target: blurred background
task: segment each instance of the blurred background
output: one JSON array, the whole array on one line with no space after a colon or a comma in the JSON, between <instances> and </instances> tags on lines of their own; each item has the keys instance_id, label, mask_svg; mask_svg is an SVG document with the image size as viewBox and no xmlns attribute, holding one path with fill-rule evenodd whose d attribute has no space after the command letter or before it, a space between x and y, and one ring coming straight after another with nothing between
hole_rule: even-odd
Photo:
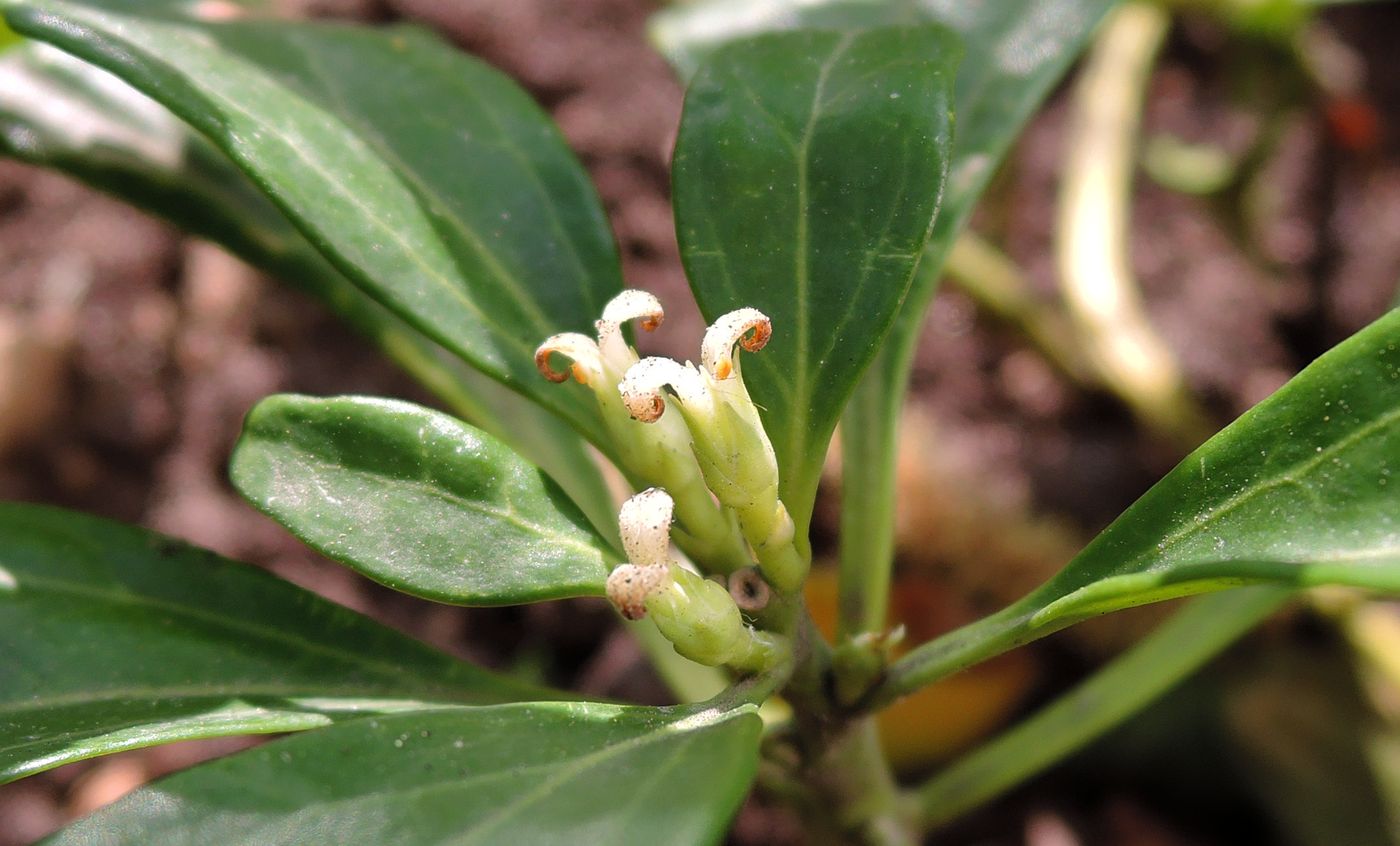
<instances>
[{"instance_id":1,"label":"blurred background","mask_svg":"<svg viewBox=\"0 0 1400 846\"><path fill-rule=\"evenodd\" d=\"M1268 395L1310 360L1392 307L1400 275L1400 5L1200 2L1157 10L1144 30L1119 34L1137 65L1097 67L1097 81L1073 73L1029 126L987 194L928 318L902 434L896 611L916 643L1011 601L1046 578L1201 439ZM663 703L667 694L601 601L475 611L427 605L378 587L318 557L240 500L226 481L225 464L243 414L261 396L279 391L374 394L432 400L317 304L208 245L52 173L0 160L0 498L46 502L141 524L266 568L461 656L603 695ZM1333 594L1273 623L1122 730L939 836L940 844L1363 844L1400 842L1400 739L1393 727L1400 705L1385 658L1400 660L1400 625L1391 606ZM374 22L413 21L431 28L519 80L554 116L593 176L616 230L628 283L660 295L669 325L644 351L687 356L702 332L679 264L668 201L668 160L683 89L647 41L646 22L659 4L642 0L299 0L286 13ZM1085 624L936 687L890 714L883 729L905 773L924 772L1093 671L1171 611L1166 605ZM1169 390L1156 396L1095 358L1106 339L1076 311L1066 183L1084 167L1084 114L1105 96L1124 107L1108 138L1131 156L1116 220L1127 225L1122 285L1139 294L1142 308L1116 323L1157 343ZM252 742L228 739L115 755L0 788L0 846L25 844L155 776ZM794 823L760 796L742 810L732 839L744 844L797 842ZM819 557L835 550L840 479L834 459L819 504L815 543ZM818 616L832 617L834 584L818 570L810 597Z\"/></svg>"}]
</instances>

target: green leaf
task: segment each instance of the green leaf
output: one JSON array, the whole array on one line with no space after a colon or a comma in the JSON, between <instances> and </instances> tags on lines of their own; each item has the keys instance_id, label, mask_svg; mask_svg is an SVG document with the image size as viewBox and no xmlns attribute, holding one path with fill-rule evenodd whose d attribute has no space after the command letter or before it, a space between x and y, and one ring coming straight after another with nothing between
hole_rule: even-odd
<instances>
[{"instance_id":1,"label":"green leaf","mask_svg":"<svg viewBox=\"0 0 1400 846\"><path fill-rule=\"evenodd\" d=\"M49 843L147 844L152 843L227 844L440 844L646 844L686 846L718 842L755 773L761 723L751 708L683 716L661 709L593 704L533 703L482 708L412 713L343 723L234 755L158 781L60 832Z\"/></svg>"},{"instance_id":2,"label":"green leaf","mask_svg":"<svg viewBox=\"0 0 1400 846\"><path fill-rule=\"evenodd\" d=\"M773 337L761 354L744 357L743 372L779 458L785 502L804 536L826 447L840 411L904 299L942 194L952 128L950 110L953 72L959 53L955 40L941 27L900 27L845 34L821 30L774 34L720 48L694 79L687 95L674 158L674 196L682 257L702 311L710 320L732 309L753 305L773 319Z\"/></svg>"},{"instance_id":3,"label":"green leaf","mask_svg":"<svg viewBox=\"0 0 1400 846\"><path fill-rule=\"evenodd\" d=\"M1400 310L1392 311L1318 359L1285 386L1190 455L1042 587L1004 611L924 645L894 664L883 698L913 689L992 655L1094 615L1169 598L1255 583L1305 587L1336 584L1400 594L1400 510L1396 509L1400 445Z\"/></svg>"},{"instance_id":4,"label":"green leaf","mask_svg":"<svg viewBox=\"0 0 1400 846\"><path fill-rule=\"evenodd\" d=\"M467 665L261 571L139 529L42 506L0 503L0 781L89 757L173 740L310 728L344 715L425 707L423 703L499 702L542 695L537 688Z\"/></svg>"},{"instance_id":5,"label":"green leaf","mask_svg":"<svg viewBox=\"0 0 1400 846\"><path fill-rule=\"evenodd\" d=\"M512 604L574 596L602 595L611 564L617 560L578 510L548 477L493 438L449 416L405 402L363 397L316 398L281 394L261 401L249 415L231 461L231 479L244 496L317 550L396 590L435 600L468 605Z\"/></svg>"},{"instance_id":6,"label":"green leaf","mask_svg":"<svg viewBox=\"0 0 1400 846\"><path fill-rule=\"evenodd\" d=\"M651 34L681 74L689 76L708 55L727 42L761 32L805 27L858 29L880 24L934 22L958 34L967 58L958 68L954 99L957 128L947 186L927 255L906 307L896 318L900 333L917 335L944 259L994 171L1029 117L1080 52L1115 0L1000 0L994 3L950 3L945 0L817 0L718 0L664 11L653 18Z\"/></svg>"},{"instance_id":7,"label":"green leaf","mask_svg":"<svg viewBox=\"0 0 1400 846\"><path fill-rule=\"evenodd\" d=\"M894 491L897 427L916 344L947 256L993 173L1027 120L1082 49L1114 0L1001 0L983 3L951 3L944 0L861 0L857 2L813 2L809 0L712 0L669 9L652 17L652 37L684 77L691 75L708 54L729 41L761 32L804 27L858 29L874 25L931 21L949 28L960 37L967 57L959 68L953 96L957 125L946 188L933 232L909 292L883 348L863 376L840 427L847 444L843 466L842 592L843 630L877 629L884 610L886 581L879 575L891 565L893 523L886 516Z\"/></svg>"},{"instance_id":8,"label":"green leaf","mask_svg":"<svg viewBox=\"0 0 1400 846\"><path fill-rule=\"evenodd\" d=\"M582 169L542 110L507 77L425 33L401 28L381 30L253 17L219 23L183 19L134 0L93 4L58 0L4 1L7 21L17 30L107 69L174 111L230 156L349 279L413 326L484 372L566 416L581 431L602 442L595 403L584 390L560 390L539 377L532 360L536 343L555 331L588 329L621 282L616 251L596 194Z\"/></svg>"},{"instance_id":9,"label":"green leaf","mask_svg":"<svg viewBox=\"0 0 1400 846\"><path fill-rule=\"evenodd\" d=\"M555 416L537 412L528 401L463 364L365 294L328 263L294 227L221 153L178 121L166 109L104 71L41 44L29 44L0 58L0 152L37 165L54 168L165 218L191 232L217 242L250 263L315 296L449 404L454 412L517 448L551 474L605 531L614 531L610 499L595 462L580 437Z\"/></svg>"}]
</instances>

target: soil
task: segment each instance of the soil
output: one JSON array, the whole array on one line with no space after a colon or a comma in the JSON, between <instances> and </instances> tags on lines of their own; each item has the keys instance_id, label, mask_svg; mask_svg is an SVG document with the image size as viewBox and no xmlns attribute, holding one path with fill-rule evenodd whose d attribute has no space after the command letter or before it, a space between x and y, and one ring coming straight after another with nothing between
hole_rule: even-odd
<instances>
[{"instance_id":1,"label":"soil","mask_svg":"<svg viewBox=\"0 0 1400 846\"><path fill-rule=\"evenodd\" d=\"M428 403L431 399L316 305L210 247L54 174L0 161L0 384L0 497L52 503L148 526L261 566L450 651L491 666L530 666L552 682L647 702L665 695L599 603L557 603L508 610L466 610L427 605L389 592L319 558L238 499L223 471L242 416L258 398L278 391L390 395ZM1400 126L1384 120L1400 114L1400 71L1392 60L1400 8L1377 5L1330 9L1321 24L1357 70L1349 89L1297 100L1280 118L1281 140L1264 164L1243 224L1212 203L1141 179L1134 201L1133 258L1151 316L1179 357L1192 388L1223 424L1264 397L1307 362L1390 306L1400 270ZM1175 462L1178 451L1139 427L1111 396L1079 389L1013 332L986 317L968 295L949 287L935 300L919 355L901 473L900 566L951 595L949 623L1013 599L1050 573ZM302 2L309 14L379 21L410 19L432 27L521 81L553 114L594 177L615 227L629 284L655 291L667 306L666 353L694 350L702 327L680 270L668 204L668 154L683 90L645 40L644 23L654 4L640 0L485 0L459 4L420 0ZM1152 84L1144 133L1241 150L1269 115L1240 93L1235 42L1214 24L1194 20L1176 31ZM1055 294L1051 234L1067 103L1061 91L1034 121L992 189L975 225L1020 263L1045 301ZM0 789L0 846L22 845L153 777L250 743L226 740L143 751L80 764ZM1091 843L1205 843L1129 795L1106 796L1073 826L1053 809L1066 786L1046 782L976 831L977 842ZM1049 644L1036 653L1058 687L1140 633L1157 614L1127 615ZM737 843L797 842L795 823L760 800L751 800L735 825ZM824 489L817 548L830 551L835 534L833 484Z\"/></svg>"}]
</instances>

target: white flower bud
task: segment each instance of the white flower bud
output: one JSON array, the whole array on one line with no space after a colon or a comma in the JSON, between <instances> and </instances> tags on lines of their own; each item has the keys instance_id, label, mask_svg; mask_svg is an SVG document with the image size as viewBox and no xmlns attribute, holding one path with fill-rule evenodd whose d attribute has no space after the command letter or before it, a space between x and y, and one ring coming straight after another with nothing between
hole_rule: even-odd
<instances>
[{"instance_id":1,"label":"white flower bud","mask_svg":"<svg viewBox=\"0 0 1400 846\"><path fill-rule=\"evenodd\" d=\"M746 351L755 352L763 348L771 336L771 320L755 308L741 308L721 316L708 329L702 341L702 365L714 380L728 380L735 372L733 349L736 344L741 345Z\"/></svg>"},{"instance_id":2,"label":"white flower bud","mask_svg":"<svg viewBox=\"0 0 1400 846\"><path fill-rule=\"evenodd\" d=\"M598 385L604 376L603 361L598 344L592 339L579 333L560 333L547 338L535 351L535 364L540 373L553 382L565 382L571 374L577 382L587 385ZM555 353L571 359L570 368L565 371L554 370L550 360Z\"/></svg>"},{"instance_id":3,"label":"white flower bud","mask_svg":"<svg viewBox=\"0 0 1400 846\"><path fill-rule=\"evenodd\" d=\"M624 503L619 513L619 527L624 549L631 563L641 567L667 564L670 559L670 531L674 508L673 498L665 491L658 488L650 488L635 495Z\"/></svg>"},{"instance_id":4,"label":"white flower bud","mask_svg":"<svg viewBox=\"0 0 1400 846\"><path fill-rule=\"evenodd\" d=\"M670 582L670 567L664 564L657 566L638 566L634 564L622 564L614 569L606 581L606 596L627 620L639 620L646 616L646 599L667 587Z\"/></svg>"},{"instance_id":5,"label":"white flower bud","mask_svg":"<svg viewBox=\"0 0 1400 846\"><path fill-rule=\"evenodd\" d=\"M664 320L664 310L655 296L645 291L629 289L621 292L606 305L601 319L595 322L599 346L605 361L614 368L617 374L621 374L637 360L636 355L626 343L621 331L622 325L631 320L639 320L642 330L649 332L660 326Z\"/></svg>"},{"instance_id":6,"label":"white flower bud","mask_svg":"<svg viewBox=\"0 0 1400 846\"><path fill-rule=\"evenodd\" d=\"M657 298L643 290L623 290L608 303L596 324L597 342L579 333L560 333L549 338L535 350L535 363L540 373L553 382L565 382L570 375L593 391L610 444L601 444L633 483L663 485L675 494L681 530L677 540L692 558L704 562L707 567L727 572L746 565L751 559L745 540L736 529L735 519L717 506L703 480L703 472L693 451L689 424L675 415L659 421L667 404L663 393L669 385L679 400L692 402L703 419L712 419L718 400L707 387L712 381L695 367L657 358L642 363L623 337L622 324L636 320L644 331L652 331L662 324L665 314ZM567 369L555 369L555 355L571 359ZM624 385L624 377L636 369L633 380Z\"/></svg>"},{"instance_id":7,"label":"white flower bud","mask_svg":"<svg viewBox=\"0 0 1400 846\"><path fill-rule=\"evenodd\" d=\"M633 496L623 504L619 516L620 535L630 563L617 566L606 581L606 595L626 619L637 620L645 617L647 599L670 585L670 532L674 507L674 501L663 489L651 488Z\"/></svg>"},{"instance_id":8,"label":"white flower bud","mask_svg":"<svg viewBox=\"0 0 1400 846\"><path fill-rule=\"evenodd\" d=\"M713 399L700 371L690 364L682 364L665 357L649 357L634 364L627 372L619 386L624 405L633 418L643 422L653 422L660 418L666 409L665 388L670 387L689 411L703 414L710 410Z\"/></svg>"}]
</instances>

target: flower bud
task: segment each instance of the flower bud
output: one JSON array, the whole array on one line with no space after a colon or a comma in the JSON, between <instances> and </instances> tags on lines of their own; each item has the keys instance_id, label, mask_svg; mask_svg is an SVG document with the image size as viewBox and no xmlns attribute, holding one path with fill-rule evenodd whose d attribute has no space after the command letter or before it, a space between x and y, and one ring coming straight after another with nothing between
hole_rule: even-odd
<instances>
[{"instance_id":1,"label":"flower bud","mask_svg":"<svg viewBox=\"0 0 1400 846\"><path fill-rule=\"evenodd\" d=\"M635 419L652 424L662 419L670 399L679 411L689 429L695 456L707 485L723 505L738 509L750 508L759 502L776 502L778 479L776 459L754 406L739 378L718 382L701 369L669 359L654 357L645 359L630 368L619 387L624 406Z\"/></svg>"},{"instance_id":2,"label":"flower bud","mask_svg":"<svg viewBox=\"0 0 1400 846\"><path fill-rule=\"evenodd\" d=\"M732 348L737 344L750 352L757 352L765 346L771 336L771 322L767 316L754 308L742 308L723 315L709 327L702 341L702 365L716 381L728 380L736 371Z\"/></svg>"},{"instance_id":3,"label":"flower bud","mask_svg":"<svg viewBox=\"0 0 1400 846\"><path fill-rule=\"evenodd\" d=\"M658 628L682 656L707 665L728 665L737 669L757 671L769 667L777 660L779 640L770 634L755 631L744 623L738 606L726 589L670 561L669 537L674 503L666 491L653 488L635 495L624 504L619 515L619 530L630 562L616 567L607 580L607 595L623 616L634 621L650 614Z\"/></svg>"},{"instance_id":4,"label":"flower bud","mask_svg":"<svg viewBox=\"0 0 1400 846\"><path fill-rule=\"evenodd\" d=\"M599 346L602 356L616 376L620 377L637 359L637 355L626 343L621 330L622 325L633 320L639 320L643 331L652 332L664 322L664 311L656 297L645 291L629 289L621 292L606 305L601 319L595 322Z\"/></svg>"},{"instance_id":5,"label":"flower bud","mask_svg":"<svg viewBox=\"0 0 1400 846\"><path fill-rule=\"evenodd\" d=\"M674 501L666 491L658 488L650 488L631 497L622 506L619 515L619 529L624 548L630 562L635 565L644 567L669 563L670 529L674 512Z\"/></svg>"},{"instance_id":6,"label":"flower bud","mask_svg":"<svg viewBox=\"0 0 1400 846\"><path fill-rule=\"evenodd\" d=\"M670 577L669 567L664 565L643 567L628 563L620 565L613 570L606 582L606 595L625 619L636 621L646 616L646 601L649 596L664 588Z\"/></svg>"},{"instance_id":7,"label":"flower bud","mask_svg":"<svg viewBox=\"0 0 1400 846\"><path fill-rule=\"evenodd\" d=\"M600 349L596 341L578 333L560 333L547 338L535 351L535 363L538 370L551 382L560 383L566 381L571 375L579 383L596 387L604 380L604 368ZM552 358L555 354L570 359L569 370L563 371L553 369Z\"/></svg>"},{"instance_id":8,"label":"flower bud","mask_svg":"<svg viewBox=\"0 0 1400 846\"><path fill-rule=\"evenodd\" d=\"M652 488L635 495L624 503L619 514L619 531L629 562L614 569L607 579L606 592L609 599L625 618L636 621L646 615L646 600L655 593L664 589L670 580L670 531L674 507L673 499L663 490Z\"/></svg>"},{"instance_id":9,"label":"flower bud","mask_svg":"<svg viewBox=\"0 0 1400 846\"><path fill-rule=\"evenodd\" d=\"M682 657L710 666L725 665L741 670L760 671L773 666L778 660L782 638L771 633L757 631L744 623L738 606L724 586L672 564L670 581L665 588L648 595L646 606L659 629Z\"/></svg>"}]
</instances>

